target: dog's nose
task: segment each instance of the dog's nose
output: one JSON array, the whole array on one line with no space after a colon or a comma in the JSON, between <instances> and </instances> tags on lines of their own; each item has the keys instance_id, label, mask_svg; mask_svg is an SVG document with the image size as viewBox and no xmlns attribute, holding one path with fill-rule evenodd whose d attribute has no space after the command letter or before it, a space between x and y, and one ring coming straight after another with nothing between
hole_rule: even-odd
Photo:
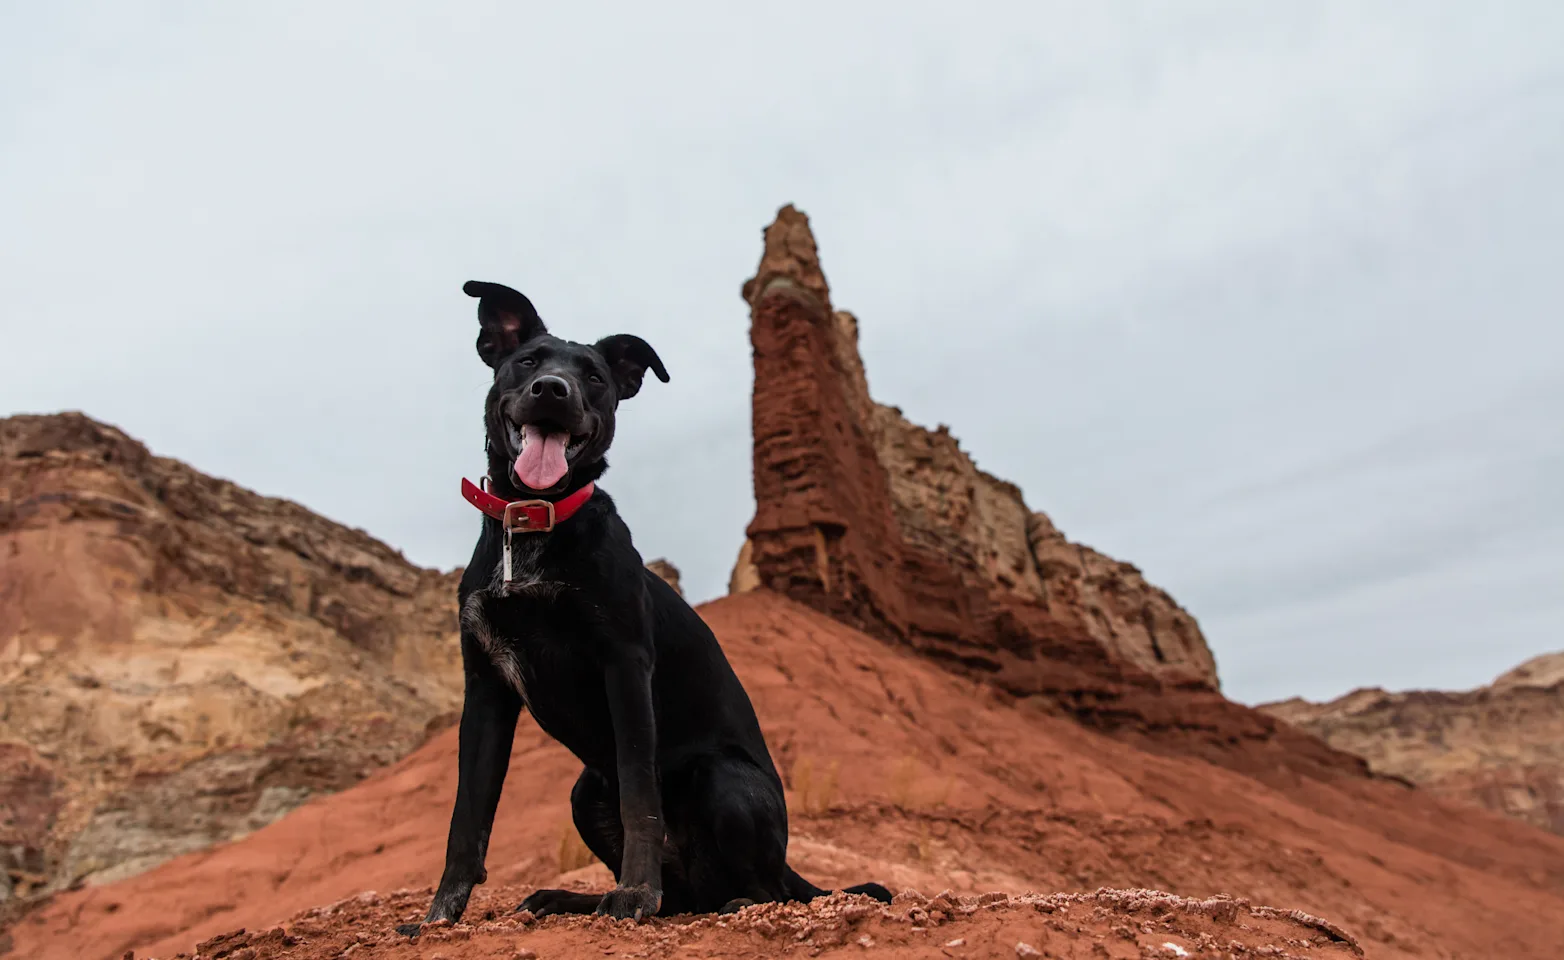
<instances>
[{"instance_id":1,"label":"dog's nose","mask_svg":"<svg viewBox=\"0 0 1564 960\"><path fill-rule=\"evenodd\" d=\"M556 399L567 399L570 395L569 383L559 376L551 375L545 375L534 380L531 386L532 395L538 397L550 397Z\"/></svg>"}]
</instances>

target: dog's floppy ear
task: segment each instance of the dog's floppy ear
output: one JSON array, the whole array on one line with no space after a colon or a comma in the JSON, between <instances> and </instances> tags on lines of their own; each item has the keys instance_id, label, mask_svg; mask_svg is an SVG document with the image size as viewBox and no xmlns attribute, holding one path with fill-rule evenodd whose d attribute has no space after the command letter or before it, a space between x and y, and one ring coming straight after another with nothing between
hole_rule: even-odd
<instances>
[{"instance_id":1,"label":"dog's floppy ear","mask_svg":"<svg viewBox=\"0 0 1564 960\"><path fill-rule=\"evenodd\" d=\"M481 359L492 368L524 342L547 333L546 328L529 299L517 291L501 284L469 280L462 289L470 297L479 298L478 313L481 329L477 341L477 351Z\"/></svg>"},{"instance_id":2,"label":"dog's floppy ear","mask_svg":"<svg viewBox=\"0 0 1564 960\"><path fill-rule=\"evenodd\" d=\"M624 400L638 394L646 369L651 368L662 382L669 382L669 376L662 362L653 348L642 339L633 335L621 334L604 338L595 344L595 348L606 360L615 383L618 399Z\"/></svg>"}]
</instances>

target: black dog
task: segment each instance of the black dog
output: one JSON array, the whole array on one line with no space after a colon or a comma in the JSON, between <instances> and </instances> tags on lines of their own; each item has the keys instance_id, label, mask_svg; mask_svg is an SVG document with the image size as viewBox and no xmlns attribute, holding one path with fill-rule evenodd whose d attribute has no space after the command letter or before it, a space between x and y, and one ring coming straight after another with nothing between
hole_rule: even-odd
<instances>
[{"instance_id":1,"label":"black dog","mask_svg":"<svg viewBox=\"0 0 1564 960\"><path fill-rule=\"evenodd\" d=\"M489 494L465 484L464 494L489 515L459 589L465 696L459 732L459 777L443 876L425 922L460 919L473 886L486 880L485 854L523 703L542 729L571 750L586 766L570 794L574 823L586 845L613 872L618 885L605 896L539 889L517 907L537 914L594 912L621 919L733 909L751 902L806 900L825 894L786 865L787 817L782 787L749 699L709 628L672 588L646 568L610 498L594 484L606 469L618 403L637 394L648 367L665 383L669 376L655 351L639 337L617 334L587 346L550 336L527 297L503 285L470 281L463 290L479 300L478 354L495 372L485 407ZM848 889L888 901L891 894L878 883Z\"/></svg>"}]
</instances>

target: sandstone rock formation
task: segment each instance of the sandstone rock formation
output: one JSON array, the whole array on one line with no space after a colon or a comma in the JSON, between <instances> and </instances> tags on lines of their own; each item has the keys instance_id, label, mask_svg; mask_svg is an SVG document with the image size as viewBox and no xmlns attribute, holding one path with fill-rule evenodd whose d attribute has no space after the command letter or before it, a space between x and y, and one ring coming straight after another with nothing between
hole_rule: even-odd
<instances>
[{"instance_id":1,"label":"sandstone rock formation","mask_svg":"<svg viewBox=\"0 0 1564 960\"><path fill-rule=\"evenodd\" d=\"M99 883L133 874L174 856L247 833L276 819L313 795L346 787L417 746L460 707L460 674L454 602L455 575L420 569L366 534L325 520L293 503L258 495L149 452L125 433L77 414L0 419L0 878L0 896L24 897L80 882Z\"/></svg>"},{"instance_id":2,"label":"sandstone rock formation","mask_svg":"<svg viewBox=\"0 0 1564 960\"><path fill-rule=\"evenodd\" d=\"M1376 688L1357 690L1328 703L1316 704L1298 698L1262 706L1262 710L1313 733L1335 747L1364 757L1375 771L1408 779L1445 798L1474 804L1564 835L1564 656L1564 651L1536 658L1497 678L1492 684L1463 692L1416 691L1392 693Z\"/></svg>"},{"instance_id":3,"label":"sandstone rock formation","mask_svg":"<svg viewBox=\"0 0 1564 960\"><path fill-rule=\"evenodd\" d=\"M968 614L949 593L968 589L986 593L997 608L1034 608L1062 628L1088 636L1115 658L1176 682L1193 680L1218 688L1216 664L1193 617L1163 591L1147 583L1136 568L1066 539L1045 515L1030 510L1017 486L980 471L943 425L933 432L906 421L899 409L872 401L858 347L858 321L850 312L834 311L806 216L788 205L765 232L765 250L756 275L742 289L751 306L755 356L756 518L730 581L730 593L768 584L796 596L819 587L818 601L895 635L974 636L959 623Z\"/></svg>"},{"instance_id":4,"label":"sandstone rock formation","mask_svg":"<svg viewBox=\"0 0 1564 960\"><path fill-rule=\"evenodd\" d=\"M1123 735L1172 742L1224 764L1249 763L1254 771L1361 769L1363 763L1262 714L1239 707L1220 696L1213 659L1193 618L1141 577L1137 569L1064 539L1046 517L1029 509L1015 487L978 470L945 429L923 430L870 398L857 346L857 318L833 308L807 217L788 205L765 231L765 250L756 274L741 291L751 306L751 334L755 367L753 421L756 511L729 586L735 594L764 586L890 642L905 645L1015 697L1070 714L1083 723ZM1272 764L1224 747L1238 739L1262 745L1284 759Z\"/></svg>"}]
</instances>

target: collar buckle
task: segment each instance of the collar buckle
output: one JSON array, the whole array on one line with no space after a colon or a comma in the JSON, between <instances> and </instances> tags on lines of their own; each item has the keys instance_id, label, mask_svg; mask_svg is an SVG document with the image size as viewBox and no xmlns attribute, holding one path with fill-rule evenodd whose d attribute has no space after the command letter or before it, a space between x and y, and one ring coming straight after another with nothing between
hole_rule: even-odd
<instances>
[{"instance_id":1,"label":"collar buckle","mask_svg":"<svg viewBox=\"0 0 1564 960\"><path fill-rule=\"evenodd\" d=\"M502 520L503 529L507 534L520 533L546 533L552 531L556 524L555 504L549 500L533 499L513 501L506 504Z\"/></svg>"}]
</instances>

